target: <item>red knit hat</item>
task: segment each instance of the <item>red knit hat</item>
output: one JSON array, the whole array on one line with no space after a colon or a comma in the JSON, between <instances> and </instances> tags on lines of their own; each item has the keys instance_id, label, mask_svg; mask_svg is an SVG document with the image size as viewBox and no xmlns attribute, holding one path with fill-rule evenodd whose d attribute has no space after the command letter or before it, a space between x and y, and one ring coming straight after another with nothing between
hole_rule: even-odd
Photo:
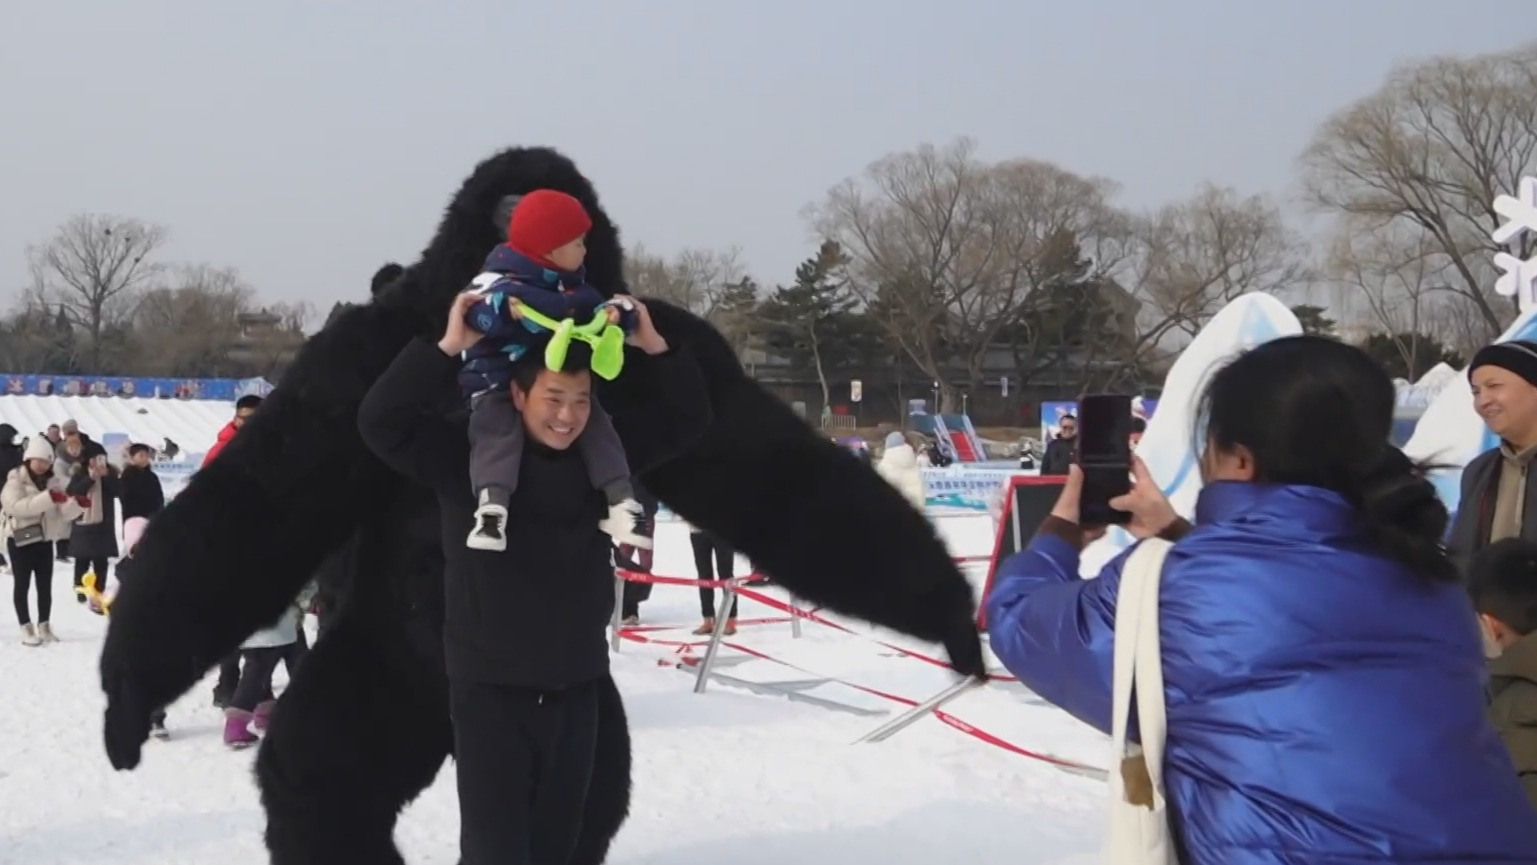
<instances>
[{"instance_id":1,"label":"red knit hat","mask_svg":"<svg viewBox=\"0 0 1537 865\"><path fill-rule=\"evenodd\" d=\"M508 226L507 245L521 254L541 260L552 251L578 238L591 229L592 222L581 203L572 196L554 190L540 189L524 195L514 207Z\"/></svg>"}]
</instances>

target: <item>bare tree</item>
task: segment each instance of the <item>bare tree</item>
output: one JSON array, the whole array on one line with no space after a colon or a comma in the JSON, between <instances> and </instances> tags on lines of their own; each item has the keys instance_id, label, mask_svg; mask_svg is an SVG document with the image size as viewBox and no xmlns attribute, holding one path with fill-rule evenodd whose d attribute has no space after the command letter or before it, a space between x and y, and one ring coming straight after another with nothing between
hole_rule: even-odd
<instances>
[{"instance_id":1,"label":"bare tree","mask_svg":"<svg viewBox=\"0 0 1537 865\"><path fill-rule=\"evenodd\" d=\"M1492 293L1492 231L1501 221L1491 208L1496 195L1516 190L1521 177L1537 170L1537 49L1537 43L1514 51L1469 58L1437 58L1396 69L1378 92L1335 114L1324 123L1302 157L1304 186L1314 207L1346 221L1351 232L1401 228L1406 245L1400 256L1406 260L1424 248L1436 252L1431 265L1445 274L1445 288L1466 300L1465 309L1479 319L1484 340L1494 337L1515 314L1515 305L1502 303ZM1529 239L1519 254L1529 257L1537 243Z\"/></svg>"},{"instance_id":2,"label":"bare tree","mask_svg":"<svg viewBox=\"0 0 1537 865\"><path fill-rule=\"evenodd\" d=\"M252 310L255 292L234 269L201 264L177 267L170 272L164 285L145 291L137 302L133 316L134 331L139 350L136 365L142 374L166 376L222 376L234 372L227 353L241 335L240 316Z\"/></svg>"},{"instance_id":3,"label":"bare tree","mask_svg":"<svg viewBox=\"0 0 1537 865\"><path fill-rule=\"evenodd\" d=\"M1265 195L1242 197L1233 189L1206 184L1185 202L1168 205L1140 221L1138 249L1115 274L1116 281L1140 304L1135 332L1121 349L1123 365L1141 366L1171 346L1167 343L1193 337L1226 303L1243 294L1253 292L1279 293L1303 286L1312 279L1305 245L1285 221L1277 205Z\"/></svg>"},{"instance_id":4,"label":"bare tree","mask_svg":"<svg viewBox=\"0 0 1537 865\"><path fill-rule=\"evenodd\" d=\"M83 328L89 337L88 364L90 371L97 371L101 365L103 329L117 317L129 314L133 293L151 284L161 269L150 257L169 239L165 228L135 219L98 214L79 214L66 221L44 244L27 247L27 255L36 288L49 300L63 307L77 327Z\"/></svg>"},{"instance_id":5,"label":"bare tree","mask_svg":"<svg viewBox=\"0 0 1537 865\"><path fill-rule=\"evenodd\" d=\"M1450 295L1445 286L1449 264L1429 236L1402 226L1390 226L1378 231L1342 233L1335 237L1326 262L1327 273L1336 281L1342 296L1344 312L1390 337L1412 379L1425 370L1417 369L1417 360L1426 354L1420 343L1428 338L1444 344L1450 342L1441 331L1448 322L1444 312L1459 307L1466 313L1466 298Z\"/></svg>"},{"instance_id":6,"label":"bare tree","mask_svg":"<svg viewBox=\"0 0 1537 865\"><path fill-rule=\"evenodd\" d=\"M706 318L710 317L733 286L740 285L745 276L740 250L736 248L722 250L686 249L671 259L653 255L637 244L626 256L625 273L633 293L639 296L658 298L677 305Z\"/></svg>"},{"instance_id":7,"label":"bare tree","mask_svg":"<svg viewBox=\"0 0 1537 865\"><path fill-rule=\"evenodd\" d=\"M831 189L822 203L809 209L808 216L823 238L837 242L849 257L847 284L893 340L939 386L941 410L953 410L958 399L951 367L975 387L1003 329L1015 321L1021 308L1046 282L1038 261L1053 238L1069 233L1093 243L1121 224L1109 202L1117 188L1109 180L1081 177L1050 163L1024 159L988 165L975 157L976 143L962 138L942 149L927 144L911 152L893 154L871 165L860 180L850 179Z\"/></svg>"}]
</instances>

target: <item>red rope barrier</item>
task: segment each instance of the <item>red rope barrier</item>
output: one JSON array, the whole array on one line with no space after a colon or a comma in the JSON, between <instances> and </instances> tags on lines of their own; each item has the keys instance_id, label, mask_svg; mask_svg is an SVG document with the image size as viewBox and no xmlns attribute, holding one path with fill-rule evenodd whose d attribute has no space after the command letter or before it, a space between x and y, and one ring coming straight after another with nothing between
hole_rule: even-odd
<instances>
[{"instance_id":1,"label":"red rope barrier","mask_svg":"<svg viewBox=\"0 0 1537 865\"><path fill-rule=\"evenodd\" d=\"M759 582L769 579L764 575L756 573L728 580L703 580L691 578L663 576L625 569L616 569L617 576L627 581L641 583L686 586L700 588L725 588L753 582Z\"/></svg>"},{"instance_id":2,"label":"red rope barrier","mask_svg":"<svg viewBox=\"0 0 1537 865\"><path fill-rule=\"evenodd\" d=\"M1061 769L1079 772L1100 773L1099 768L1023 748L983 729L976 727L945 711L936 709L932 714L941 722L984 743L1030 759L1049 764ZM867 694L911 708L920 704L916 700L843 679L814 672L735 642L722 641L721 645L750 656L786 667L807 675L817 676ZM708 645L708 641L684 641L663 639L632 633L633 629L621 629L620 636L635 642L677 648L679 654L684 655L675 665L693 667L701 663L700 659L685 654L693 648Z\"/></svg>"},{"instance_id":3,"label":"red rope barrier","mask_svg":"<svg viewBox=\"0 0 1537 865\"><path fill-rule=\"evenodd\" d=\"M775 624L802 618L869 641L905 657L910 657L944 669L955 669L947 661L904 647L871 638L818 614L819 608L805 610L757 591L743 588L744 584L764 581L766 575L754 574L730 580L703 580L663 576L619 568L616 575L627 581L655 584L734 589L737 595L789 615L738 620L739 625ZM937 709L931 714L943 723L988 745L1069 771L1100 773L1098 768L1027 749L968 723L953 714ZM811 671L736 642L722 641L721 645L750 656L810 675L821 677L861 692L911 708L919 704L916 700L861 684ZM632 626L618 630L620 638L640 643L672 647L685 656L674 665L694 667L700 663L699 659L685 655L694 648L708 645L708 641L682 641L649 636L655 632L676 629L670 626ZM999 681L1019 681L1014 676L994 675Z\"/></svg>"},{"instance_id":4,"label":"red rope barrier","mask_svg":"<svg viewBox=\"0 0 1537 865\"><path fill-rule=\"evenodd\" d=\"M725 588L733 584L737 595L764 605L793 617L802 618L869 641L888 650L946 669L954 670L953 666L947 661L915 650L868 637L838 623L817 614L820 607L810 610L805 610L753 590L744 588L742 584L762 581L768 578L761 574L753 574L731 580L701 580L657 575L618 568L616 572L621 579L633 582L657 584L715 588ZM1004 675L993 675L999 681L1018 681L1015 677Z\"/></svg>"}]
</instances>

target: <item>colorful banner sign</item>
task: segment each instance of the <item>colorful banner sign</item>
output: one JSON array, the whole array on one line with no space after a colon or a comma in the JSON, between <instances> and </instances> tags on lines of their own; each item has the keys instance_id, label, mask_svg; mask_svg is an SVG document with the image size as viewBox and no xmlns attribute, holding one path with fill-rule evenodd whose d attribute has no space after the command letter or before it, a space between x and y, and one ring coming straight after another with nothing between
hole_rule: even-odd
<instances>
[{"instance_id":1,"label":"colorful banner sign","mask_svg":"<svg viewBox=\"0 0 1537 865\"><path fill-rule=\"evenodd\" d=\"M20 396L105 396L232 401L251 394L267 396L274 387L263 378L241 379L188 379L87 376L25 375L0 373L0 379L4 379L5 395Z\"/></svg>"}]
</instances>

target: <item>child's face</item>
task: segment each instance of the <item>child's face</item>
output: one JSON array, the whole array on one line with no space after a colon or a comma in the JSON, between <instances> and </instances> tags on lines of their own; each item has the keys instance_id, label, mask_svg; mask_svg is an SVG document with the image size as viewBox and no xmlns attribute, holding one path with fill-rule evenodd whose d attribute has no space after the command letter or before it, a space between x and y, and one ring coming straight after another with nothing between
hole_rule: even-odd
<instances>
[{"instance_id":1,"label":"child's face","mask_svg":"<svg viewBox=\"0 0 1537 865\"><path fill-rule=\"evenodd\" d=\"M585 241L585 234L570 242L551 251L547 257L558 268L565 271L574 271L581 267L584 261L586 252Z\"/></svg>"}]
</instances>

